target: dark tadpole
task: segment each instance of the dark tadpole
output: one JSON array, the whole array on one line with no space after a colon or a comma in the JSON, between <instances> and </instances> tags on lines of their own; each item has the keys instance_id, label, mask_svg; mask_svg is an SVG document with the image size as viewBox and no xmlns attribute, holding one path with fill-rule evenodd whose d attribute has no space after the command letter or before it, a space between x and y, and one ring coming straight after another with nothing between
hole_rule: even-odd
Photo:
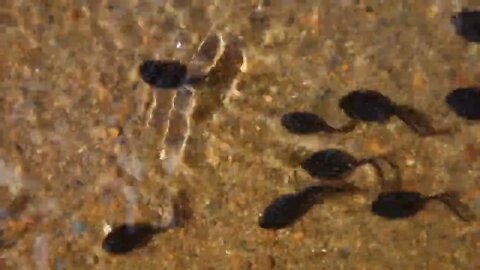
<instances>
[{"instance_id":1,"label":"dark tadpole","mask_svg":"<svg viewBox=\"0 0 480 270\"><path fill-rule=\"evenodd\" d=\"M323 196L356 190L353 186L346 185L342 187L316 186L311 186L297 193L285 194L277 198L268 205L259 219L258 223L261 228L268 229L281 229L289 226L293 224L302 217L315 205L323 202Z\"/></svg>"},{"instance_id":2,"label":"dark tadpole","mask_svg":"<svg viewBox=\"0 0 480 270\"><path fill-rule=\"evenodd\" d=\"M480 88L474 87L469 87L467 88L459 88L452 91L448 94L445 100L449 107L460 117L469 120L480 120Z\"/></svg>"},{"instance_id":3,"label":"dark tadpole","mask_svg":"<svg viewBox=\"0 0 480 270\"><path fill-rule=\"evenodd\" d=\"M409 106L397 104L379 92L372 90L367 90L360 89L351 92L340 99L339 104L341 108L350 118L368 122L386 123L394 115L407 125L412 131L421 136L429 136L445 134L451 134L450 130L444 129L438 130L432 126L430 119L423 113Z\"/></svg>"},{"instance_id":4,"label":"dark tadpole","mask_svg":"<svg viewBox=\"0 0 480 270\"><path fill-rule=\"evenodd\" d=\"M340 179L344 177L348 174L361 163L354 157L348 153L340 150L334 149L326 149L313 153L309 158L302 162L301 167L309 173L312 177L328 179Z\"/></svg>"},{"instance_id":5,"label":"dark tadpole","mask_svg":"<svg viewBox=\"0 0 480 270\"><path fill-rule=\"evenodd\" d=\"M331 126L324 120L317 115L313 113L309 112L291 112L283 115L281 119L281 125L285 128L291 133L300 135L307 134L312 134L320 132L335 133L335 132L342 133L351 132L355 127L358 121L352 121L348 123L343 127L337 128Z\"/></svg>"},{"instance_id":6,"label":"dark tadpole","mask_svg":"<svg viewBox=\"0 0 480 270\"><path fill-rule=\"evenodd\" d=\"M339 104L340 108L351 118L367 122L376 122L383 123L388 121L395 113L395 104L389 98L374 90L359 89L351 92L340 99Z\"/></svg>"},{"instance_id":7,"label":"dark tadpole","mask_svg":"<svg viewBox=\"0 0 480 270\"><path fill-rule=\"evenodd\" d=\"M426 203L432 200L436 200L440 201L449 207L458 217L464 221L471 221L475 219L475 216L468 206L461 202L456 192L446 192L431 196L422 196L419 192L407 191L393 191L389 192L383 192L379 194L375 201L371 205L371 211L376 215L389 219L398 219L410 217L415 215L425 207Z\"/></svg>"},{"instance_id":8,"label":"dark tadpole","mask_svg":"<svg viewBox=\"0 0 480 270\"><path fill-rule=\"evenodd\" d=\"M177 88L181 86L187 82L187 66L177 61L146 60L139 68L139 73L144 82L158 89L168 89Z\"/></svg>"},{"instance_id":9,"label":"dark tadpole","mask_svg":"<svg viewBox=\"0 0 480 270\"><path fill-rule=\"evenodd\" d=\"M457 34L461 36L466 40L470 42L480 42L480 11L472 11L464 10L456 14L451 17L451 22L454 26Z\"/></svg>"},{"instance_id":10,"label":"dark tadpole","mask_svg":"<svg viewBox=\"0 0 480 270\"><path fill-rule=\"evenodd\" d=\"M154 235L162 231L162 229L155 227L150 224L146 223L137 223L133 224L123 224L117 227L113 228L111 232L105 237L102 243L102 248L107 252L113 254L124 254L145 246L149 243L153 236Z\"/></svg>"},{"instance_id":11,"label":"dark tadpole","mask_svg":"<svg viewBox=\"0 0 480 270\"><path fill-rule=\"evenodd\" d=\"M385 160L391 163L384 157L375 157L363 159L357 159L350 154L344 151L336 149L326 149L314 153L308 158L301 163L301 167L312 176L320 180L342 180L350 174L357 168L360 166L369 164L373 166L379 175L382 186L384 181L384 176L381 167L378 162L380 160Z\"/></svg>"}]
</instances>

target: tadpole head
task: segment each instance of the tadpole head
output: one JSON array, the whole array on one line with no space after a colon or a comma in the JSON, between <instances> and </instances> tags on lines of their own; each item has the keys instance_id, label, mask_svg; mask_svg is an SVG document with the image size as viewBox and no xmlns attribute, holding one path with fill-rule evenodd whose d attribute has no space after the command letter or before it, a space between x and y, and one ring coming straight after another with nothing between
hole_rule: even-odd
<instances>
[{"instance_id":1,"label":"tadpole head","mask_svg":"<svg viewBox=\"0 0 480 270\"><path fill-rule=\"evenodd\" d=\"M326 149L313 153L309 158L302 162L301 167L309 173L313 177L323 179L334 180L341 179L351 172L355 168L359 165L358 160L351 155L343 151L336 149Z\"/></svg>"},{"instance_id":2,"label":"tadpole head","mask_svg":"<svg viewBox=\"0 0 480 270\"><path fill-rule=\"evenodd\" d=\"M376 215L389 219L397 219L404 218L412 216L416 214L421 210L422 210L427 200L423 198L421 194L417 192L401 191L394 191L390 192L383 192L379 194L375 201L372 202L371 207L371 211Z\"/></svg>"},{"instance_id":3,"label":"tadpole head","mask_svg":"<svg viewBox=\"0 0 480 270\"><path fill-rule=\"evenodd\" d=\"M283 127L289 131L290 133L302 135L303 134L311 134L320 132L324 131L325 132L330 132L334 130L321 118L317 115L313 113L309 112L291 112L283 115L281 119L281 123Z\"/></svg>"},{"instance_id":4,"label":"tadpole head","mask_svg":"<svg viewBox=\"0 0 480 270\"><path fill-rule=\"evenodd\" d=\"M177 61L168 61L152 60L148 60L143 62L139 68L139 73L144 82L158 89L166 89L177 88L186 82L187 74L187 66Z\"/></svg>"},{"instance_id":5,"label":"tadpole head","mask_svg":"<svg viewBox=\"0 0 480 270\"><path fill-rule=\"evenodd\" d=\"M340 99L339 104L340 107L350 118L368 122L377 122L382 123L388 121L394 113L395 105L389 98L376 91L360 89L351 92Z\"/></svg>"},{"instance_id":6,"label":"tadpole head","mask_svg":"<svg viewBox=\"0 0 480 270\"><path fill-rule=\"evenodd\" d=\"M470 42L480 42L480 11L464 10L456 14L451 17L451 22L455 28L456 33L466 40Z\"/></svg>"},{"instance_id":7,"label":"tadpole head","mask_svg":"<svg viewBox=\"0 0 480 270\"><path fill-rule=\"evenodd\" d=\"M154 234L158 233L161 230L147 223L137 223L135 224L123 224L112 229L112 230L104 239L102 243L102 248L107 252L113 254L124 254L132 251L138 248L140 248L148 244Z\"/></svg>"},{"instance_id":8,"label":"tadpole head","mask_svg":"<svg viewBox=\"0 0 480 270\"><path fill-rule=\"evenodd\" d=\"M258 221L259 226L264 229L281 229L290 226L303 216L316 204L321 202L321 198L320 196L323 191L322 187L313 186L297 193L291 193L282 195L271 202L265 209Z\"/></svg>"},{"instance_id":9,"label":"tadpole head","mask_svg":"<svg viewBox=\"0 0 480 270\"><path fill-rule=\"evenodd\" d=\"M476 87L470 87L466 88L459 88L452 91L446 96L445 100L449 107L455 112L457 116L469 120L480 120L480 88Z\"/></svg>"}]
</instances>

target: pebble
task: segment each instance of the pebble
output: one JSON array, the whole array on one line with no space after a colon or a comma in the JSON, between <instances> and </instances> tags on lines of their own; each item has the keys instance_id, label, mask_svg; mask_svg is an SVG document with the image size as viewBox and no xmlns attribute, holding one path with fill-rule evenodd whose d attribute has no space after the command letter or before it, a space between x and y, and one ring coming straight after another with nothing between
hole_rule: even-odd
<instances>
[{"instance_id":1,"label":"pebble","mask_svg":"<svg viewBox=\"0 0 480 270\"><path fill-rule=\"evenodd\" d=\"M110 127L107 131L109 139L110 138L117 138L121 133L120 129L115 127L111 128Z\"/></svg>"}]
</instances>

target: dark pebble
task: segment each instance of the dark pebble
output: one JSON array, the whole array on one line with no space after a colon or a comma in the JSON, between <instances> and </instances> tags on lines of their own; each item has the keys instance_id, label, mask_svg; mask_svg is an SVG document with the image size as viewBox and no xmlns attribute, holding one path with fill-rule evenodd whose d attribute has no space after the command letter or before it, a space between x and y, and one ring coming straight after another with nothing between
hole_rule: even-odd
<instances>
[{"instance_id":1,"label":"dark pebble","mask_svg":"<svg viewBox=\"0 0 480 270\"><path fill-rule=\"evenodd\" d=\"M187 76L187 66L177 61L166 61L146 60L139 68L139 72L143 80L148 84L159 89L177 88L186 82Z\"/></svg>"}]
</instances>

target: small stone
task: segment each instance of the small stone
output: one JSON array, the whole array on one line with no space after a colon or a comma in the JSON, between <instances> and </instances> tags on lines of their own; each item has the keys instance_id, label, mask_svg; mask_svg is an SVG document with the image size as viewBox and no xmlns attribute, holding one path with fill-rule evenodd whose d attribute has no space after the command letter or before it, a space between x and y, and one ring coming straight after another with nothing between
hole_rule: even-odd
<instances>
[{"instance_id":1,"label":"small stone","mask_svg":"<svg viewBox=\"0 0 480 270\"><path fill-rule=\"evenodd\" d=\"M109 128L107 131L109 139L110 138L117 138L119 136L121 132L119 128L118 128L112 127L114 128Z\"/></svg>"},{"instance_id":2,"label":"small stone","mask_svg":"<svg viewBox=\"0 0 480 270\"><path fill-rule=\"evenodd\" d=\"M273 99L272 97L268 95L264 95L263 97L265 101L265 102L270 103L274 100Z\"/></svg>"}]
</instances>

